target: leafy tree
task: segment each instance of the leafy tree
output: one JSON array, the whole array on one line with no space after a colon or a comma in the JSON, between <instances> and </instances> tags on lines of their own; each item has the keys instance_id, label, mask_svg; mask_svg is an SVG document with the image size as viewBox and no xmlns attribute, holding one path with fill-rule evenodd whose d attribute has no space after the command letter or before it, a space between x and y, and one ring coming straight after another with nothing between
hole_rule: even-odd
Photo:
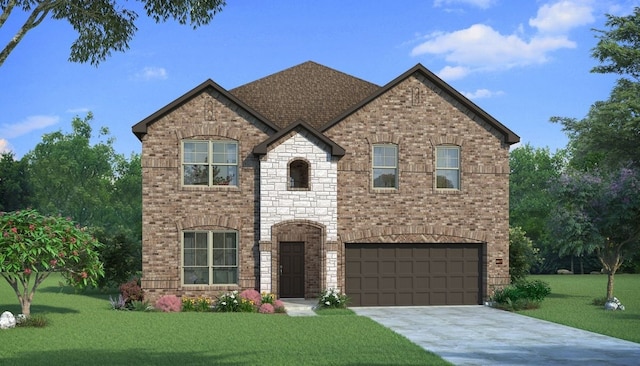
<instances>
[{"instance_id":1,"label":"leafy tree","mask_svg":"<svg viewBox=\"0 0 640 366\"><path fill-rule=\"evenodd\" d=\"M550 184L561 174L565 167L567 156L566 151L560 150L553 154L546 148L536 148L527 144L514 149L510 153L510 225L522 229L533 243L534 248L539 250L544 261L534 261L532 269L536 272L547 272L557 267L557 252L553 247L553 237L547 226L547 222L555 207L554 197L549 191Z\"/></svg>"},{"instance_id":2,"label":"leafy tree","mask_svg":"<svg viewBox=\"0 0 640 366\"><path fill-rule=\"evenodd\" d=\"M541 261L539 254L539 250L533 246L533 242L527 237L525 231L518 227L510 227L509 232L509 273L511 278L511 282L515 283L525 278L530 272L531 267Z\"/></svg>"},{"instance_id":3,"label":"leafy tree","mask_svg":"<svg viewBox=\"0 0 640 366\"><path fill-rule=\"evenodd\" d=\"M573 171L560 177L553 191L559 203L551 222L559 241L559 253L564 254L581 255L595 253L608 277L606 297L613 298L614 276L624 260L637 250L640 237L640 196L637 192L640 188L640 170L625 167L614 171L603 171L585 172Z\"/></svg>"},{"instance_id":4,"label":"leafy tree","mask_svg":"<svg viewBox=\"0 0 640 366\"><path fill-rule=\"evenodd\" d=\"M141 248L140 241L125 231L114 232L107 232L102 229L98 229L95 233L97 240L104 245L99 250L99 256L104 268L104 276L98 280L98 286L102 288L117 288L122 284L134 278L141 270Z\"/></svg>"},{"instance_id":5,"label":"leafy tree","mask_svg":"<svg viewBox=\"0 0 640 366\"><path fill-rule=\"evenodd\" d=\"M0 29L4 26L7 19L15 12L27 13L27 18L7 44L0 52L0 66L28 32L48 18L56 20L66 20L78 32L78 37L72 45L69 60L75 62L89 62L96 66L114 51L125 51L137 30L135 24L138 14L135 10L125 8L126 1L106 0L11 0L0 2ZM173 19L182 24L188 24L195 28L210 23L216 13L220 12L226 4L224 0L136 0L143 5L147 15L157 22Z\"/></svg>"},{"instance_id":6,"label":"leafy tree","mask_svg":"<svg viewBox=\"0 0 640 366\"><path fill-rule=\"evenodd\" d=\"M112 207L106 204L111 200L112 183L116 178L113 170L117 157L111 139L91 145L92 129L90 125L93 116L90 112L84 119L76 117L72 120L73 131L69 134L64 134L60 131L44 135L41 142L25 156L29 165L29 174L33 189L33 206L44 214L51 215L60 214L74 218L81 226L101 226L112 217ZM102 128L99 137L108 136L108 130Z\"/></svg>"},{"instance_id":7,"label":"leafy tree","mask_svg":"<svg viewBox=\"0 0 640 366\"><path fill-rule=\"evenodd\" d=\"M599 35L599 40L596 46L592 51L592 56L602 64L593 68L591 72L600 73L614 73L622 75L629 75L637 80L640 79L640 7L636 7L632 15L624 16L615 16L607 14L607 22L604 24L611 29L607 30L595 30Z\"/></svg>"},{"instance_id":8,"label":"leafy tree","mask_svg":"<svg viewBox=\"0 0 640 366\"><path fill-rule=\"evenodd\" d=\"M14 160L14 153L4 153L0 155L0 211L12 211L25 208L29 205L29 201L31 193L30 183L28 178L26 160Z\"/></svg>"},{"instance_id":9,"label":"leafy tree","mask_svg":"<svg viewBox=\"0 0 640 366\"><path fill-rule=\"evenodd\" d=\"M86 229L75 225L70 219L66 219L60 216L44 216L33 210L0 213L0 274L14 290L21 305L23 314L30 316L30 307L37 288L53 271L61 272L70 285L81 288L91 285L96 285L98 278L104 275L102 264L99 260L97 249L102 245L88 233Z\"/></svg>"},{"instance_id":10,"label":"leafy tree","mask_svg":"<svg viewBox=\"0 0 640 366\"><path fill-rule=\"evenodd\" d=\"M630 161L636 165L640 164L640 150L636 147L640 145L640 7L636 7L630 16L617 16L607 15L606 30L596 30L599 40L591 55L599 61L600 65L594 67L591 71L595 73L612 73L621 75L612 91L608 100L595 102L591 107L587 117L581 120L554 116L551 121L561 123L570 138L570 146L573 156L571 164L577 169L586 170L609 165L615 167Z\"/></svg>"}]
</instances>

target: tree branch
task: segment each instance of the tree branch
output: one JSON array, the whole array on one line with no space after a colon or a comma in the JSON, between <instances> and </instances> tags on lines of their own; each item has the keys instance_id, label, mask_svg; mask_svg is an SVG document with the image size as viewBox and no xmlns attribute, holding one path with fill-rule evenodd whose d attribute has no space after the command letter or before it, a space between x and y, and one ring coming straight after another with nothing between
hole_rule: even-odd
<instances>
[{"instance_id":1,"label":"tree branch","mask_svg":"<svg viewBox=\"0 0 640 366\"><path fill-rule=\"evenodd\" d=\"M2 15L1 13L0 15L0 28L2 27L10 15L17 2L14 0L12 0L8 2L8 3L3 9Z\"/></svg>"},{"instance_id":2,"label":"tree branch","mask_svg":"<svg viewBox=\"0 0 640 366\"><path fill-rule=\"evenodd\" d=\"M11 39L0 53L0 68L8 56L21 41L28 31L39 25L47 16L53 7L54 0L50 0L48 1L44 1L38 4L38 6L34 9L29 17L16 33L12 39Z\"/></svg>"}]
</instances>

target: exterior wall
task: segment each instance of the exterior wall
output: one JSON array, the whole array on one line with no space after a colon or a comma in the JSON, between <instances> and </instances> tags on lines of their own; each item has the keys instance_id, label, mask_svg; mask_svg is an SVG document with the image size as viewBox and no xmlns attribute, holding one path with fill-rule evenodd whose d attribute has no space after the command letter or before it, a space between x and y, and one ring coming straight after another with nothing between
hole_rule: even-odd
<instances>
[{"instance_id":1,"label":"exterior wall","mask_svg":"<svg viewBox=\"0 0 640 366\"><path fill-rule=\"evenodd\" d=\"M260 290L278 294L279 278L274 268L279 268L279 241L299 241L305 243L305 297L315 297L320 292L326 278L337 278L337 266L323 268L323 258L326 254L326 241L337 241L337 161L329 154L327 146L305 131L301 130L283 137L279 144L270 149L260 162L260 256L272 260L260 262ZM309 162L309 190L288 190L288 164L299 157Z\"/></svg>"},{"instance_id":2,"label":"exterior wall","mask_svg":"<svg viewBox=\"0 0 640 366\"><path fill-rule=\"evenodd\" d=\"M312 136L304 132L299 132L286 139L267 153L260 161L260 240L271 240L271 227L275 224L283 221L296 220L308 220L318 222L326 227L328 240L336 241L337 235L337 163L327 151L327 147ZM310 165L309 184L310 190L288 190L288 163L297 158L304 158Z\"/></svg>"},{"instance_id":3,"label":"exterior wall","mask_svg":"<svg viewBox=\"0 0 640 366\"><path fill-rule=\"evenodd\" d=\"M509 148L501 134L454 100L450 99L426 79L416 73L326 131L325 135L344 148L347 154L338 163L338 233L340 242L339 251L339 285L344 289L344 242L392 242L400 238L409 242L471 242L486 243L484 290L485 297L490 296L495 288L508 284L508 185L509 173L508 158ZM399 185L397 190L372 189L371 164L372 145L377 143L394 143L398 145ZM459 145L461 153L461 190L453 191L435 189L435 147L444 144Z\"/></svg>"},{"instance_id":4,"label":"exterior wall","mask_svg":"<svg viewBox=\"0 0 640 366\"><path fill-rule=\"evenodd\" d=\"M148 299L154 301L163 294L191 296L203 295L213 297L223 291L250 288L257 288L258 266L257 209L258 161L252 154L253 147L269 137L270 129L243 112L220 94L212 89L193 98L159 119L148 127L148 133L143 137L142 160L143 192L143 226L142 259L143 270L142 285ZM183 286L181 276L181 231L194 229L210 230L215 229L237 230L239 234L239 286ZM237 140L239 145L239 178L237 187L224 186L214 187L182 187L181 182L181 143L182 139L228 139Z\"/></svg>"}]
</instances>

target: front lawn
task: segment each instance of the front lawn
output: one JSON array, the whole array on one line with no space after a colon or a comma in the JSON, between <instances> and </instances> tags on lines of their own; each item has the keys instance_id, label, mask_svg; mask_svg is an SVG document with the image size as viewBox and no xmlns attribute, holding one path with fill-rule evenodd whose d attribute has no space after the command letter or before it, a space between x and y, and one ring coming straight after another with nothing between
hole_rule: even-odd
<instances>
[{"instance_id":1,"label":"front lawn","mask_svg":"<svg viewBox=\"0 0 640 366\"><path fill-rule=\"evenodd\" d=\"M551 288L551 293L541 304L540 309L519 311L520 314L542 319L561 324L635 342L640 343L640 274L615 274L614 294L627 309L623 311L605 311L602 306L596 306L591 303L596 298L603 298L606 294L607 275L540 275L530 276L529 279L536 279L548 282Z\"/></svg>"},{"instance_id":2,"label":"front lawn","mask_svg":"<svg viewBox=\"0 0 640 366\"><path fill-rule=\"evenodd\" d=\"M279 314L227 313L175 313L115 311L110 309L107 293L74 294L72 289L58 286L59 277L50 277L35 294L31 311L33 315L45 313L50 322L46 328L17 328L0 331L0 362L3 366L18 365L253 365L261 364L276 365L449 365L446 361L426 351L399 335L367 318L349 314L308 317L291 317ZM15 314L20 312L16 297L9 285L3 280L0 284L0 312L7 310Z\"/></svg>"}]
</instances>

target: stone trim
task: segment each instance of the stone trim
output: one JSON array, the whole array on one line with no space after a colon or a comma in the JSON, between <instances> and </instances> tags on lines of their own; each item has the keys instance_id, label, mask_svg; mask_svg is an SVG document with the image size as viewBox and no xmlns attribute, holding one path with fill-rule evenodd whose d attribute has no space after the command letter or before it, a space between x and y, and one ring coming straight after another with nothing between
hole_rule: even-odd
<instances>
[{"instance_id":1,"label":"stone trim","mask_svg":"<svg viewBox=\"0 0 640 366\"><path fill-rule=\"evenodd\" d=\"M203 215L201 216L190 216L182 220L176 221L177 231L182 232L183 230L202 227L212 227L237 230L240 231L242 227L242 219L234 218L223 215Z\"/></svg>"}]
</instances>

